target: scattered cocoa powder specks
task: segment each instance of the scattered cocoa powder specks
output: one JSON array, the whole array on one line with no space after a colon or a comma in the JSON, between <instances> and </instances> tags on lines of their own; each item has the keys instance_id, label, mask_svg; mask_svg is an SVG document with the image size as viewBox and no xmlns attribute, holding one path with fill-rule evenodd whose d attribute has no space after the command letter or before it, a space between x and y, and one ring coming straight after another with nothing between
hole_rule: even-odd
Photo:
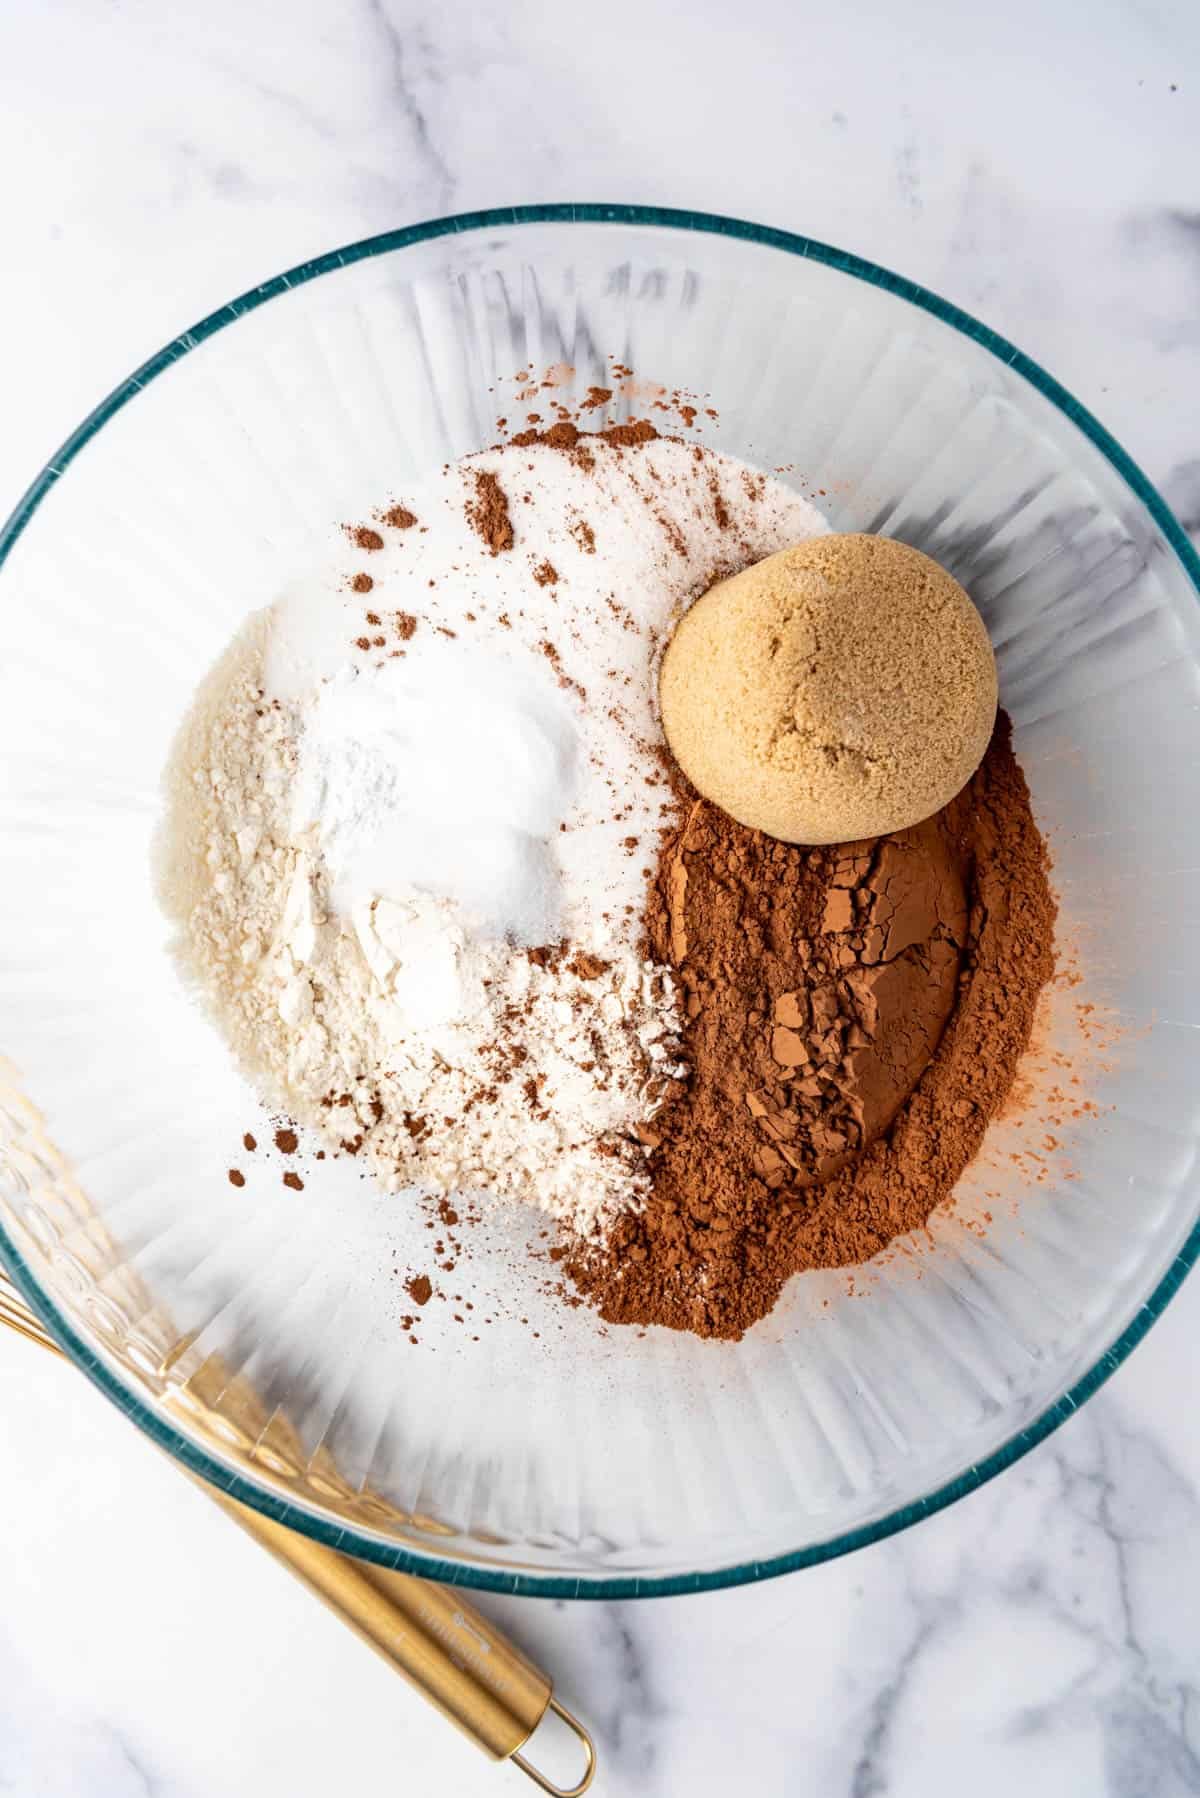
<instances>
[{"instance_id":1,"label":"scattered cocoa powder specks","mask_svg":"<svg viewBox=\"0 0 1200 1798\"><path fill-rule=\"evenodd\" d=\"M417 516L407 508L397 503L382 514L382 522L394 529L405 530L410 528L418 522Z\"/></svg>"},{"instance_id":2,"label":"scattered cocoa powder specks","mask_svg":"<svg viewBox=\"0 0 1200 1798\"><path fill-rule=\"evenodd\" d=\"M632 419L625 423L612 426L598 433L604 441L615 447L627 447L634 446L658 439L660 434L652 422L647 419Z\"/></svg>"},{"instance_id":3,"label":"scattered cocoa powder specks","mask_svg":"<svg viewBox=\"0 0 1200 1798\"><path fill-rule=\"evenodd\" d=\"M236 1188L240 1188L245 1186L245 1176L241 1171L235 1168L228 1169L228 1181Z\"/></svg>"},{"instance_id":4,"label":"scattered cocoa powder specks","mask_svg":"<svg viewBox=\"0 0 1200 1798\"><path fill-rule=\"evenodd\" d=\"M381 616L369 610L365 615L366 622L370 625L378 627L382 622Z\"/></svg>"},{"instance_id":5,"label":"scattered cocoa powder specks","mask_svg":"<svg viewBox=\"0 0 1200 1798\"><path fill-rule=\"evenodd\" d=\"M300 1191L304 1189L304 1182L298 1174L292 1171L286 1171L282 1177L283 1185L291 1190Z\"/></svg>"},{"instance_id":6,"label":"scattered cocoa powder specks","mask_svg":"<svg viewBox=\"0 0 1200 1798\"><path fill-rule=\"evenodd\" d=\"M466 506L466 516L493 556L512 549L515 540L507 497L496 475L490 471L474 470L475 500Z\"/></svg>"},{"instance_id":7,"label":"scattered cocoa powder specks","mask_svg":"<svg viewBox=\"0 0 1200 1798\"><path fill-rule=\"evenodd\" d=\"M257 1147L257 1141L253 1134L246 1132L243 1137L243 1145L247 1151L253 1153Z\"/></svg>"},{"instance_id":8,"label":"scattered cocoa powder specks","mask_svg":"<svg viewBox=\"0 0 1200 1798\"><path fill-rule=\"evenodd\" d=\"M532 946L526 949L525 954L531 965L540 968L557 968L563 959L564 945L560 944Z\"/></svg>"},{"instance_id":9,"label":"scattered cocoa powder specks","mask_svg":"<svg viewBox=\"0 0 1200 1798\"><path fill-rule=\"evenodd\" d=\"M581 980L590 981L598 978L608 970L610 962L592 953L578 951L567 964L568 970Z\"/></svg>"},{"instance_id":10,"label":"scattered cocoa powder specks","mask_svg":"<svg viewBox=\"0 0 1200 1798\"><path fill-rule=\"evenodd\" d=\"M398 612L395 616L395 626L397 633L403 641L409 641L414 635L418 626L418 619L412 614L405 612Z\"/></svg>"},{"instance_id":11,"label":"scattered cocoa powder specks","mask_svg":"<svg viewBox=\"0 0 1200 1798\"><path fill-rule=\"evenodd\" d=\"M384 540L381 534L372 527L361 525L353 527L349 526L345 527L355 545L362 550L371 553L381 550L384 546Z\"/></svg>"},{"instance_id":12,"label":"scattered cocoa powder specks","mask_svg":"<svg viewBox=\"0 0 1200 1798\"><path fill-rule=\"evenodd\" d=\"M405 1284L405 1288L415 1304L422 1307L429 1302L433 1292L432 1283L428 1276L424 1274L420 1274L410 1277Z\"/></svg>"},{"instance_id":13,"label":"scattered cocoa powder specks","mask_svg":"<svg viewBox=\"0 0 1200 1798\"><path fill-rule=\"evenodd\" d=\"M370 593L375 585L372 577L364 572L354 574L349 584L355 593L362 594Z\"/></svg>"},{"instance_id":14,"label":"scattered cocoa powder specks","mask_svg":"<svg viewBox=\"0 0 1200 1798\"><path fill-rule=\"evenodd\" d=\"M553 564L548 560L544 560L534 568L534 580L541 587L558 584L559 576Z\"/></svg>"},{"instance_id":15,"label":"scattered cocoa powder specks","mask_svg":"<svg viewBox=\"0 0 1200 1798\"><path fill-rule=\"evenodd\" d=\"M556 646L549 639L543 639L538 647L553 669L559 685L563 690L574 691L583 701L587 700L587 691L580 683L568 675L563 668L561 655Z\"/></svg>"},{"instance_id":16,"label":"scattered cocoa powder specks","mask_svg":"<svg viewBox=\"0 0 1200 1798\"><path fill-rule=\"evenodd\" d=\"M294 1130L285 1127L277 1130L274 1135L274 1143L281 1153L289 1155L296 1152L298 1145L298 1136Z\"/></svg>"}]
</instances>

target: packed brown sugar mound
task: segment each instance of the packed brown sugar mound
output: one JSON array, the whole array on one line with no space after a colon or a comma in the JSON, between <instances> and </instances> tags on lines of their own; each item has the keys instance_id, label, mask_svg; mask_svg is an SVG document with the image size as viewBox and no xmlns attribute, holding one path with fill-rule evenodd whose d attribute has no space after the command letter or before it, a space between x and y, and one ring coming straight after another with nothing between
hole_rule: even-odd
<instances>
[{"instance_id":1,"label":"packed brown sugar mound","mask_svg":"<svg viewBox=\"0 0 1200 1798\"><path fill-rule=\"evenodd\" d=\"M984 759L965 789L928 822L875 841L808 851L739 824L681 783L681 825L662 850L648 908L648 952L673 968L683 996L689 1079L652 1125L652 1190L643 1210L616 1220L603 1251L574 1250L567 1271L606 1319L735 1339L771 1309L792 1273L866 1262L893 1238L920 1227L951 1193L1007 1095L1032 1028L1038 995L1053 971L1053 906L1046 854L1012 748L1009 720L1001 713Z\"/></svg>"},{"instance_id":2,"label":"packed brown sugar mound","mask_svg":"<svg viewBox=\"0 0 1200 1798\"><path fill-rule=\"evenodd\" d=\"M967 593L938 562L899 541L863 534L818 536L767 557L711 587L682 618L663 659L659 688L664 735L694 788L742 823L791 843L826 844L891 833L931 816L958 793L975 772L991 737L997 706L997 674L986 626Z\"/></svg>"}]
</instances>

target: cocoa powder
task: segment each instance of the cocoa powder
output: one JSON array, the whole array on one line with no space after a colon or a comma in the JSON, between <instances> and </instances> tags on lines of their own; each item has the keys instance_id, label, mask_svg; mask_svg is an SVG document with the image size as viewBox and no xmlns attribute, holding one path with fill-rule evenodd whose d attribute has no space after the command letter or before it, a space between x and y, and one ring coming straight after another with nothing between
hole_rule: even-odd
<instances>
[{"instance_id":1,"label":"cocoa powder","mask_svg":"<svg viewBox=\"0 0 1200 1798\"><path fill-rule=\"evenodd\" d=\"M569 1247L565 1269L608 1321L684 1328L705 1336L736 1338L773 1307L786 1280L797 1271L863 1263L899 1235L918 1229L949 1196L1006 1098L1031 1031L1039 992L1053 971L1054 906L1045 851L1013 751L1009 721L1002 713L984 762L964 792L930 822L875 842L805 851L739 825L678 782L682 822L663 847L649 897L647 953L673 967L684 1007L689 1080L644 1132L653 1187L642 1212L618 1218L602 1251Z\"/></svg>"},{"instance_id":2,"label":"cocoa powder","mask_svg":"<svg viewBox=\"0 0 1200 1798\"><path fill-rule=\"evenodd\" d=\"M466 515L472 526L494 556L511 549L515 541L507 497L494 473L476 470L473 475L475 492L475 500L466 506Z\"/></svg>"},{"instance_id":3,"label":"cocoa powder","mask_svg":"<svg viewBox=\"0 0 1200 1798\"><path fill-rule=\"evenodd\" d=\"M624 423L607 427L598 431L582 431L571 421L561 421L544 431L531 429L515 434L511 440L514 447L526 447L538 444L579 454L586 451L588 440L598 440L618 448L634 446L659 439L660 433L649 420L632 419Z\"/></svg>"}]
</instances>

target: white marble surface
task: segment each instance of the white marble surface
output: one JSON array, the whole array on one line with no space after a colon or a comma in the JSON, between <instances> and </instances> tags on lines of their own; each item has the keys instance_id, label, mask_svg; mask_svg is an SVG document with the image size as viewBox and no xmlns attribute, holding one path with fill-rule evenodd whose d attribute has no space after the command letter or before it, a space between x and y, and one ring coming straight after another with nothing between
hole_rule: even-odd
<instances>
[{"instance_id":1,"label":"white marble surface","mask_svg":"<svg viewBox=\"0 0 1200 1798\"><path fill-rule=\"evenodd\" d=\"M1200 531L1200 11L1191 0L1015 0L1001 8L966 8L948 0L861 0L846 9L804 0L539 6L532 1L220 0L165 8L151 0L13 0L0 11L0 148L4 201L0 336L0 511L97 396L178 329L255 281L341 241L450 210L530 200L637 199L734 213L810 232L892 265L974 310L1045 363L1098 412ZM994 1798L1177 1798L1200 1790L1200 1280L1193 1280L1135 1356L1087 1410L1001 1480L913 1532L836 1564L748 1590L630 1605L482 1601L557 1675L561 1691L596 1725L609 1798L672 1798L737 1790L827 1798ZM0 1793L37 1798L299 1798L336 1789L477 1795L530 1788L478 1758L234 1529L73 1372L9 1338L0 1340Z\"/></svg>"}]
</instances>

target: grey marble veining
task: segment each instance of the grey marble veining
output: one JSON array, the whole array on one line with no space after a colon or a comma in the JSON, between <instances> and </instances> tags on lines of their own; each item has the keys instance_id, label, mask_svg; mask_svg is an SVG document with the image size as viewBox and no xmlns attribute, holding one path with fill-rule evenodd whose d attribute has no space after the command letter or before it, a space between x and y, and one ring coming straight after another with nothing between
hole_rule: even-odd
<instances>
[{"instance_id":1,"label":"grey marble veining","mask_svg":"<svg viewBox=\"0 0 1200 1798\"><path fill-rule=\"evenodd\" d=\"M659 0L549 9L524 0L436 8L408 0L227 0L167 10L147 0L26 0L0 18L0 158L6 171L0 490L10 501L98 395L174 333L245 287L334 244L446 211L531 200L622 199L726 211L808 232L890 264L977 312L1076 390L1158 482L1188 529L1200 534L1200 455L1194 414L1200 374L1200 10L1183 0L965 10L944 0L838 9L770 0L678 10ZM1130 1362L1085 1411L998 1481L904 1536L792 1578L692 1599L615 1606L484 1599L596 1727L610 1798L698 1798L731 1790L819 1798L1182 1798L1200 1788L1200 1432L1191 1400L1200 1371L1200 1283L1191 1282ZM291 1798L357 1787L459 1797L528 1788L478 1759L182 1480L79 1377L16 1340L0 1342L0 1792L20 1798Z\"/></svg>"}]
</instances>

